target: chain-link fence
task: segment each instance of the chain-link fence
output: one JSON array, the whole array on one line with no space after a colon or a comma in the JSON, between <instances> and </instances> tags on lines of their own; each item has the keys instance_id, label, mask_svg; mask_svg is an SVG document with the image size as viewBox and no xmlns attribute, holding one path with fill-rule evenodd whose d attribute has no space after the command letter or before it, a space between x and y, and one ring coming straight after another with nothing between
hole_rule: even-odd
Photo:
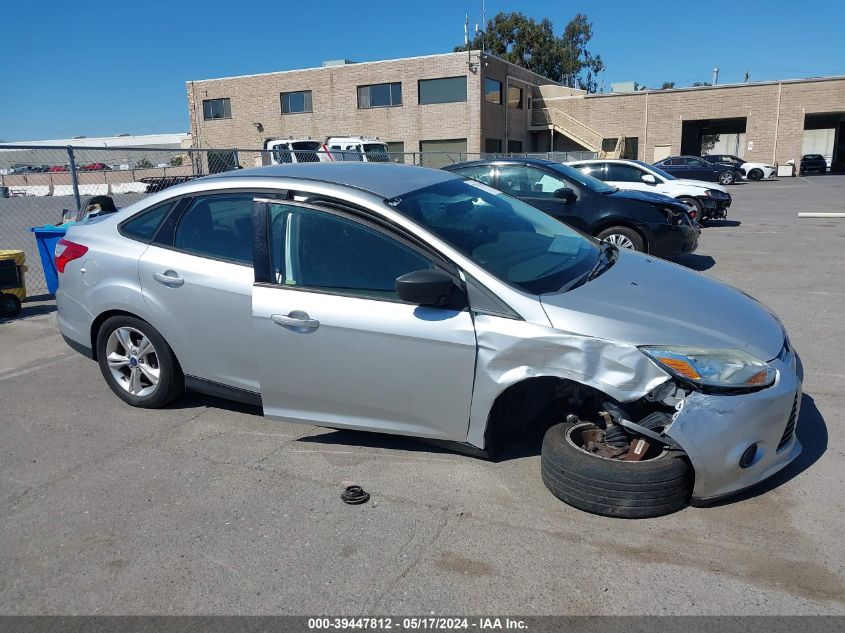
<instances>
[{"instance_id":1,"label":"chain-link fence","mask_svg":"<svg viewBox=\"0 0 845 633\"><path fill-rule=\"evenodd\" d=\"M390 162L437 168L465 161L502 157L509 155L456 152L404 152L400 153L343 151L291 151L243 149L103 148L9 145L0 147L0 259L14 257L9 251L23 251L26 259L26 293L29 298L47 294L48 290L32 228L61 224L64 211L80 211L93 196L110 195L118 208L124 207L153 192L202 176L231 170L269 165L305 162ZM544 158L560 162L596 157L592 152L556 152L550 153L510 155Z\"/></svg>"}]
</instances>

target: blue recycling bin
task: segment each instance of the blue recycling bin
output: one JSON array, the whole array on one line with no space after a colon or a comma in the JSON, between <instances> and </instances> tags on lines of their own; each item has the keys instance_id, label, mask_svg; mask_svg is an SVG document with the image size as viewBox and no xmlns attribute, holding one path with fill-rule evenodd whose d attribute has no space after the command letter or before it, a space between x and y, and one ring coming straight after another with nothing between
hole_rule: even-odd
<instances>
[{"instance_id":1,"label":"blue recycling bin","mask_svg":"<svg viewBox=\"0 0 845 633\"><path fill-rule=\"evenodd\" d=\"M57 242L65 236L67 228L48 225L41 227L32 227L31 230L35 237L38 249L46 283L49 293L54 294L58 287L58 275L55 264L54 253Z\"/></svg>"}]
</instances>

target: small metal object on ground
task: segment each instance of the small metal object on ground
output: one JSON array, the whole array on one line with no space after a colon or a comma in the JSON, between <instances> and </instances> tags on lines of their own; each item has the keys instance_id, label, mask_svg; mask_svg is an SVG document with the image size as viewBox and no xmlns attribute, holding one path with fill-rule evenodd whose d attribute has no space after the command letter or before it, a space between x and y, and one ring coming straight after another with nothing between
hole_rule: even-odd
<instances>
[{"instance_id":1,"label":"small metal object on ground","mask_svg":"<svg viewBox=\"0 0 845 633\"><path fill-rule=\"evenodd\" d=\"M356 485L352 485L346 487L341 494L341 499L348 504L354 505L366 503L370 498L370 494L364 490L361 486Z\"/></svg>"},{"instance_id":2,"label":"small metal object on ground","mask_svg":"<svg viewBox=\"0 0 845 633\"><path fill-rule=\"evenodd\" d=\"M845 213L837 212L800 212L797 214L798 218L845 218Z\"/></svg>"}]
</instances>

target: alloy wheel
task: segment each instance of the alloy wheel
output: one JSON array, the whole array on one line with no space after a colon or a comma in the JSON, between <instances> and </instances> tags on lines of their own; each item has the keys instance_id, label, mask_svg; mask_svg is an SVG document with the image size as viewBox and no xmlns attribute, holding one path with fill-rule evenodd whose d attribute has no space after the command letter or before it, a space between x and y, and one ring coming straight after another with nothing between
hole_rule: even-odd
<instances>
[{"instance_id":1,"label":"alloy wheel","mask_svg":"<svg viewBox=\"0 0 845 633\"><path fill-rule=\"evenodd\" d=\"M606 236L603 241L607 242L619 248L623 248L631 250L635 250L634 244L630 238L622 234L615 234L615 233Z\"/></svg>"},{"instance_id":2,"label":"alloy wheel","mask_svg":"<svg viewBox=\"0 0 845 633\"><path fill-rule=\"evenodd\" d=\"M134 328L124 326L116 329L111 333L106 343L106 357L109 369L116 383L133 396L140 397L151 395L158 387L160 376L160 367L157 353L151 341L140 331Z\"/></svg>"}]
</instances>

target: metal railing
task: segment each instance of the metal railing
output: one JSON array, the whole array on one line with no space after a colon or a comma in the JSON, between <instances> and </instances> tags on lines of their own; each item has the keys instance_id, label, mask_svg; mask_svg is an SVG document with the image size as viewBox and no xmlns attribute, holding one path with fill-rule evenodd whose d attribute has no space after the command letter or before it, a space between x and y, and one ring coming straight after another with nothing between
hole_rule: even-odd
<instances>
[{"instance_id":1,"label":"metal railing","mask_svg":"<svg viewBox=\"0 0 845 633\"><path fill-rule=\"evenodd\" d=\"M591 150L597 152L601 151L603 137L600 133L571 116L554 107L536 108L531 111L531 127L557 128L561 132Z\"/></svg>"},{"instance_id":2,"label":"metal railing","mask_svg":"<svg viewBox=\"0 0 845 633\"><path fill-rule=\"evenodd\" d=\"M26 254L26 287L28 296L44 295L48 292L35 240L29 228L61 223L64 210L80 211L93 196L110 195L118 208L128 206L147 195L185 181L216 173L265 165L320 161L343 162L389 162L436 168L470 160L504 157L509 155L460 152L415 152L362 154L355 152L273 152L257 149L90 148L86 147L0 145L0 250L20 250ZM595 152L517 154L559 161L595 158Z\"/></svg>"}]
</instances>

